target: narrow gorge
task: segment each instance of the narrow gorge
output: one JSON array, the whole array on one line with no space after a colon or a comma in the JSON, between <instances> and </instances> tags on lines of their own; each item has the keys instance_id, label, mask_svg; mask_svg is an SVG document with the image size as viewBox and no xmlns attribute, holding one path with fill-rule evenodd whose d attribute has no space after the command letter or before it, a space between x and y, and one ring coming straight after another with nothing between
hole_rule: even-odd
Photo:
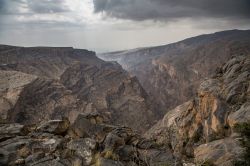
<instances>
[{"instance_id":1,"label":"narrow gorge","mask_svg":"<svg viewBox=\"0 0 250 166\"><path fill-rule=\"evenodd\" d=\"M246 166L250 164L249 150L250 111L250 30L230 30L191 38L175 43L162 46L99 54L83 49L77 49L70 47L20 47L4 45L0 45L0 165L57 166L211 166Z\"/></svg>"}]
</instances>

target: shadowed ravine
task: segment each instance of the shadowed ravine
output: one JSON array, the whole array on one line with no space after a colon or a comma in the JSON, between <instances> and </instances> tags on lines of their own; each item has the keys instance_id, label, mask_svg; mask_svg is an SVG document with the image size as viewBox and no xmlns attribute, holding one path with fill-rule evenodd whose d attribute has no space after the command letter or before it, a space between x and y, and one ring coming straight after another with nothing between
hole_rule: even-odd
<instances>
[{"instance_id":1,"label":"shadowed ravine","mask_svg":"<svg viewBox=\"0 0 250 166\"><path fill-rule=\"evenodd\" d=\"M250 165L249 154L250 98L250 31L244 31L232 30L190 38L173 44L163 46L130 50L97 55L91 51L67 47L19 47L0 45L0 165L61 166L161 166L206 166L214 165L219 166Z\"/></svg>"}]
</instances>

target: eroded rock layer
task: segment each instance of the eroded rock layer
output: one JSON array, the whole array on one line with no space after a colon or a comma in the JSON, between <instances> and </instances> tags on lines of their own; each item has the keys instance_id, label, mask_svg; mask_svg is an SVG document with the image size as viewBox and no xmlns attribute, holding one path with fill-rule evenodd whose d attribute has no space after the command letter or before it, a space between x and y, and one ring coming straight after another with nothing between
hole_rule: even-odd
<instances>
[{"instance_id":1,"label":"eroded rock layer","mask_svg":"<svg viewBox=\"0 0 250 166\"><path fill-rule=\"evenodd\" d=\"M234 55L246 54L250 52L250 31L230 30L232 31L225 31L212 34L203 35L191 38L175 43L167 45L155 47L142 48L131 50L103 54L97 55L106 60L116 61L122 65L124 69L130 72L131 74L136 76L141 83L143 87L155 101L158 105L158 109L164 114L168 111L185 102L195 95L197 89L202 81L206 78L211 77L215 70L228 60Z\"/></svg>"},{"instance_id":2,"label":"eroded rock layer","mask_svg":"<svg viewBox=\"0 0 250 166\"><path fill-rule=\"evenodd\" d=\"M97 114L79 114L76 121L71 125L68 119L56 120L52 120L36 125L28 126L17 124L8 124L10 123L0 124L0 165L14 165L41 166L126 166L145 166L150 165L154 166L167 165L174 165L178 163L172 154L170 150L162 149L153 141L142 138L130 128L126 127L109 125L103 122L103 117Z\"/></svg>"},{"instance_id":3,"label":"eroded rock layer","mask_svg":"<svg viewBox=\"0 0 250 166\"><path fill-rule=\"evenodd\" d=\"M157 112L153 111L153 103L148 98L148 96L136 78L131 76L118 64L114 62L106 62L96 57L94 52L70 48L60 48L38 47L30 48L7 46L2 45L0 48L0 74L1 78L0 97L0 107L1 118L10 120L12 122L17 122L23 124L35 124L44 120L55 119L61 119L67 116L72 123L80 113L100 113L104 116L106 121L116 124L127 125L139 131L144 131L153 123L157 116Z\"/></svg>"},{"instance_id":4,"label":"eroded rock layer","mask_svg":"<svg viewBox=\"0 0 250 166\"><path fill-rule=\"evenodd\" d=\"M235 126L249 123L250 119L250 57L248 53L247 55L235 56L222 67L218 69L216 73L213 77L202 82L195 98L187 102L168 112L165 117L149 130L145 136L155 139L158 143L171 148L176 156L184 156L190 158L194 158L198 162L202 162L207 161L216 165L223 165L225 166L232 165L240 159L245 152L247 147L242 147L242 142L239 140L246 139L235 130Z\"/></svg>"}]
</instances>

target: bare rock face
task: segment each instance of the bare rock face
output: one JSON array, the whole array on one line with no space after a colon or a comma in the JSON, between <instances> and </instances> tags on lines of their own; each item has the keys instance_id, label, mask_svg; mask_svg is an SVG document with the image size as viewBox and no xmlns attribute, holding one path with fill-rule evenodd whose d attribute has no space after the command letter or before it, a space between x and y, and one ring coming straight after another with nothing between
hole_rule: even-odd
<instances>
[{"instance_id":1,"label":"bare rock face","mask_svg":"<svg viewBox=\"0 0 250 166\"><path fill-rule=\"evenodd\" d=\"M42 125L37 127L37 130L41 132L45 132L57 134L62 134L66 132L68 130L70 123L68 119L63 119L65 120L53 120L49 121L46 123L42 124Z\"/></svg>"},{"instance_id":2,"label":"bare rock face","mask_svg":"<svg viewBox=\"0 0 250 166\"><path fill-rule=\"evenodd\" d=\"M55 116L63 117L67 115L76 102L78 100L71 94L72 93L57 81L38 78L34 81L25 87L21 93L19 99L15 104L13 109L9 110L8 119L11 121L26 124L34 124L42 121L51 119L51 117L57 117Z\"/></svg>"},{"instance_id":3,"label":"bare rock face","mask_svg":"<svg viewBox=\"0 0 250 166\"><path fill-rule=\"evenodd\" d=\"M203 144L197 147L194 151L195 157L198 162L202 163L202 161L206 161L212 163L216 164L214 165L227 166L233 166L234 160L241 157L241 154L244 153L245 149L239 145L242 143L236 138L230 138L232 137L228 138L227 138L210 142L206 144Z\"/></svg>"},{"instance_id":4,"label":"bare rock face","mask_svg":"<svg viewBox=\"0 0 250 166\"><path fill-rule=\"evenodd\" d=\"M2 119L6 119L7 118L8 110L12 109L19 98L20 96L20 94L25 86L30 83L36 79L36 76L23 73L14 71L4 71L0 70L0 113L1 115L0 116Z\"/></svg>"},{"instance_id":5,"label":"bare rock face","mask_svg":"<svg viewBox=\"0 0 250 166\"><path fill-rule=\"evenodd\" d=\"M226 31L213 34L203 35L184 40L179 42L163 46L137 49L103 54L97 55L105 60L109 60L116 61L122 65L124 69L128 70L131 74L136 76L141 83L143 87L153 99L157 102L159 111L160 109L163 115L168 111L189 100L190 98L195 96L196 91L203 80L207 77L211 77L215 71L217 67L219 67L234 55L246 54L250 52L250 30L243 31L233 30L231 31Z\"/></svg>"},{"instance_id":6,"label":"bare rock face","mask_svg":"<svg viewBox=\"0 0 250 166\"><path fill-rule=\"evenodd\" d=\"M129 126L132 124L134 129L141 130L145 127L149 127L149 125L153 123L152 120L155 120L157 112L151 112L152 108L152 103L149 102L147 94L141 86L136 78L128 75L118 64L114 63L105 63L98 67L89 65L77 64L68 68L65 72L61 77L61 82L69 89L77 96L77 98L88 103L86 105L88 113L92 112L96 110L105 115L105 119L111 119L112 124L119 124ZM138 121L135 123L136 119Z\"/></svg>"},{"instance_id":7,"label":"bare rock face","mask_svg":"<svg viewBox=\"0 0 250 166\"><path fill-rule=\"evenodd\" d=\"M106 62L97 58L93 52L68 48L47 48L43 47L27 48L7 46L0 46L0 165L69 166L73 165L122 166L151 166L191 164L206 164L230 166L239 161L242 163L244 155L248 153L250 148L241 145L249 146L249 128L248 124L250 120L250 78L249 31L229 31L194 38L166 46L113 53L112 56L119 59L122 63L132 74L136 75L150 94L143 89L137 78L124 71L117 62ZM162 113L183 101L187 101L166 113L162 120L147 131L143 137L139 134L149 128ZM229 57L232 58L213 73L209 69L217 67ZM189 98L203 78L194 98ZM211 79L204 79L204 77L211 75ZM242 127L236 130L235 126ZM152 101L155 97L156 103Z\"/></svg>"},{"instance_id":8,"label":"bare rock face","mask_svg":"<svg viewBox=\"0 0 250 166\"><path fill-rule=\"evenodd\" d=\"M0 165L21 165L44 166L51 165L57 166L61 165L68 166L88 166L92 165L101 166L108 166L112 165L117 166L136 166L147 165L149 164L153 166L168 165L173 166L181 162L175 159L170 150L161 149L154 141L145 139L141 137L135 132L131 128L119 126L112 126L96 119L103 119L102 115L84 114L80 114L74 124L68 124L68 119L60 120L52 120L33 126L33 129L25 133L20 132L20 128L30 128L30 126L25 126L17 124L1 124L0 130L5 129L5 133L11 134L11 137L5 137L5 139L0 139ZM71 132L79 130L79 126L81 131L83 131L87 134L81 135L76 135ZM96 139L100 132L103 133L103 139ZM80 123L84 123L89 125L78 126Z\"/></svg>"},{"instance_id":9,"label":"bare rock face","mask_svg":"<svg viewBox=\"0 0 250 166\"><path fill-rule=\"evenodd\" d=\"M172 148L176 156L183 156L194 157L198 162L208 161L216 165L232 165L234 161L239 159L244 152L244 148L242 148L239 139L243 137L235 133L234 127L235 125L249 122L249 107L250 98L249 94L250 78L250 55L243 55L241 56L235 56L222 67L218 69L216 74L210 79L205 80L200 86L196 98L177 107L166 114L164 118L160 121L147 132L145 136L154 138L158 143Z\"/></svg>"},{"instance_id":10,"label":"bare rock face","mask_svg":"<svg viewBox=\"0 0 250 166\"><path fill-rule=\"evenodd\" d=\"M74 49L70 47L29 47L31 48L19 47L1 45L0 52L0 69L5 70L13 70L34 75L41 77L57 79L61 77L60 76L68 67L68 66L80 61L89 64L93 64L97 65L104 62L96 57L94 52L86 50L80 49Z\"/></svg>"},{"instance_id":11,"label":"bare rock face","mask_svg":"<svg viewBox=\"0 0 250 166\"><path fill-rule=\"evenodd\" d=\"M139 82L135 77L131 77L120 65L114 62L106 62L96 57L94 52L69 48L55 48L39 47L29 48L6 46L0 46L0 72L1 80L0 89L1 119L7 119L12 122L16 122L24 124L34 124L39 123L45 120L56 119L62 119L67 116L72 123L80 113L99 113L103 115L105 120L113 124L117 124L129 126L139 131L144 131L152 125L159 115L154 109L154 104L149 98L147 94L141 86Z\"/></svg>"}]
</instances>

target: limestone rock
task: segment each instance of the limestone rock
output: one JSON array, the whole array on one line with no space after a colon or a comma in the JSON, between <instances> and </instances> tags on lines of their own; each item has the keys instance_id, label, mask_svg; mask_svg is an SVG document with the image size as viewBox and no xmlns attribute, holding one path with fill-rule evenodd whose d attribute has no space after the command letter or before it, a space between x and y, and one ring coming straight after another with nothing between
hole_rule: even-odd
<instances>
[{"instance_id":1,"label":"limestone rock","mask_svg":"<svg viewBox=\"0 0 250 166\"><path fill-rule=\"evenodd\" d=\"M99 158L96 165L99 166L124 166L121 162L117 161L115 161L103 158Z\"/></svg>"},{"instance_id":2,"label":"limestone rock","mask_svg":"<svg viewBox=\"0 0 250 166\"><path fill-rule=\"evenodd\" d=\"M96 142L94 140L87 138L83 138L85 139L79 139L70 141L67 145L67 147L70 151L71 150L75 151L75 155L77 155L81 157L84 165L90 165L93 161L94 151L96 147Z\"/></svg>"},{"instance_id":3,"label":"limestone rock","mask_svg":"<svg viewBox=\"0 0 250 166\"><path fill-rule=\"evenodd\" d=\"M244 152L244 148L241 147L240 144L239 140L238 140L234 138L227 138L219 140L218 140L204 144L201 145L196 148L195 147L194 153L197 163L201 163L207 161L216 165L225 166L232 166L234 165L234 161L241 157L240 155Z\"/></svg>"},{"instance_id":4,"label":"limestone rock","mask_svg":"<svg viewBox=\"0 0 250 166\"><path fill-rule=\"evenodd\" d=\"M24 131L24 126L19 124L0 124L0 140L8 139L9 138L13 137L17 135L22 135Z\"/></svg>"},{"instance_id":5,"label":"limestone rock","mask_svg":"<svg viewBox=\"0 0 250 166\"><path fill-rule=\"evenodd\" d=\"M39 166L45 166L49 165L56 166L89 166L93 165L102 166L108 166L112 165L117 166L133 166L146 165L149 163L153 166L164 164L174 165L175 161L173 155L169 149L163 149L152 140L148 140L140 136L139 134L128 127L111 125L104 123L102 116L95 114L80 114L76 121L72 125L67 119L61 120L50 120L32 127L34 130L27 130L30 132L20 132L30 126L9 123L1 125L2 129L9 129L4 132L12 136L0 140L0 165L16 165Z\"/></svg>"},{"instance_id":6,"label":"limestone rock","mask_svg":"<svg viewBox=\"0 0 250 166\"><path fill-rule=\"evenodd\" d=\"M41 132L46 132L55 134L59 134L59 135L64 133L67 132L67 131L69 127L70 123L68 119L65 119L61 120L52 120L45 123L38 127L37 130Z\"/></svg>"},{"instance_id":7,"label":"limestone rock","mask_svg":"<svg viewBox=\"0 0 250 166\"><path fill-rule=\"evenodd\" d=\"M61 119L68 116L70 122L74 122L79 114L91 113L95 112L101 114L104 119L95 118L91 119L97 124L107 120L110 124L119 125L126 125L141 132L146 130L156 119L158 115L157 110L153 108L154 102L149 99L148 95L142 87L138 80L127 72L116 62L106 62L96 57L94 52L80 49L55 47L35 47L29 48L8 46L0 45L0 119L7 119L9 121L24 124L36 124L53 119Z\"/></svg>"},{"instance_id":8,"label":"limestone rock","mask_svg":"<svg viewBox=\"0 0 250 166\"><path fill-rule=\"evenodd\" d=\"M237 147L231 136L236 135L234 128L235 124L239 124L250 121L249 112L249 103L250 99L248 90L250 85L249 83L250 77L248 73L250 69L250 55L242 55L240 56L236 56L218 70L221 72L213 78L205 80L200 86L197 93L197 96L192 100L183 104L168 112L165 117L149 130L145 135L148 138L152 138L159 144L165 147L169 147L174 151L174 155L178 157L197 157L198 151L202 151L207 146L206 152L203 155L203 159L208 158L212 158L211 162L216 165L220 165L228 160L239 158L244 152L239 150L239 143ZM236 150L230 149L230 142ZM235 151L239 153L239 155L234 155ZM205 154L209 154L211 156L206 156ZM220 146L223 150L219 150ZM197 146L200 147L197 151ZM213 155L219 158L212 157Z\"/></svg>"},{"instance_id":9,"label":"limestone rock","mask_svg":"<svg viewBox=\"0 0 250 166\"><path fill-rule=\"evenodd\" d=\"M250 119L250 103L245 103L247 104L243 104L240 108L240 109L235 112L231 113L228 118L229 125L233 128L235 124L240 123L248 122Z\"/></svg>"},{"instance_id":10,"label":"limestone rock","mask_svg":"<svg viewBox=\"0 0 250 166\"><path fill-rule=\"evenodd\" d=\"M234 30L230 30L211 34L203 35L187 39L174 43L162 46L151 47L134 49L108 53L98 54L99 57L105 60L112 61L116 61L123 66L123 68L130 72L131 74L136 76L141 83L144 89L149 93L153 100L157 103L156 108L163 114L162 116L179 105L191 99L195 94L201 82L206 78L212 77L221 74L219 69L217 74L215 70L225 63L234 55L249 54L250 47L250 34L249 30L244 31ZM222 69L232 68L234 72L241 69L240 59L233 60L226 66ZM240 92L237 90L232 90L230 96ZM228 71L228 78L236 75ZM233 67L230 67L237 62L238 64Z\"/></svg>"},{"instance_id":11,"label":"limestone rock","mask_svg":"<svg viewBox=\"0 0 250 166\"><path fill-rule=\"evenodd\" d=\"M34 75L26 74L21 72L13 71L8 71L0 70L0 114L0 118L3 119L7 119L8 111L8 110L13 109L14 106L18 100L22 91L23 91L24 87L35 80L37 77Z\"/></svg>"},{"instance_id":12,"label":"limestone rock","mask_svg":"<svg viewBox=\"0 0 250 166\"><path fill-rule=\"evenodd\" d=\"M175 162L175 159L173 155L172 155L170 151L168 151L168 152L155 149L146 149L144 150L139 150L139 158L147 164L151 166L169 165L173 166L179 164L177 160Z\"/></svg>"}]
</instances>

